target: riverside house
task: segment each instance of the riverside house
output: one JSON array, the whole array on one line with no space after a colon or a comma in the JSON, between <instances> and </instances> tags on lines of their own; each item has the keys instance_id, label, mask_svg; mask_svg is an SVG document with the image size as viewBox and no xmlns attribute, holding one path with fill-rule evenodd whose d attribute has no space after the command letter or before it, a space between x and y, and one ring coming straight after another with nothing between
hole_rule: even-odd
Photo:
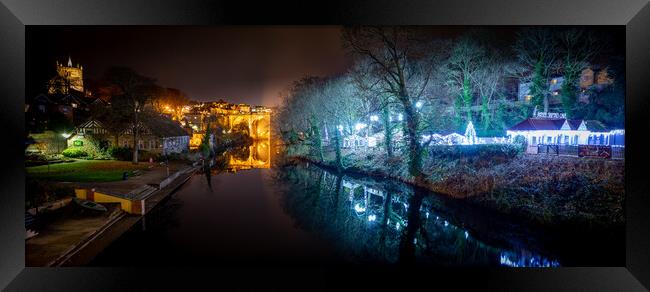
<instances>
[{"instance_id":1,"label":"riverside house","mask_svg":"<svg viewBox=\"0 0 650 292\"><path fill-rule=\"evenodd\" d=\"M175 153L183 153L189 151L189 135L180 125L162 116L155 115L142 120L140 128L139 149L158 154L165 155ZM91 137L108 141L111 146L133 147L133 142L132 129L130 128L123 131L116 137L109 134L101 121L92 118L76 127L74 132L68 139L68 147L82 147L89 143L88 138Z\"/></svg>"},{"instance_id":2,"label":"riverside house","mask_svg":"<svg viewBox=\"0 0 650 292\"><path fill-rule=\"evenodd\" d=\"M616 146L623 147L625 132L623 129L612 129L608 128L599 121L591 120L574 120L566 119L564 114L540 113L534 117L524 120L507 130L507 135L511 141L518 136L523 136L529 146L535 146L540 144L549 145L595 145Z\"/></svg>"}]
</instances>

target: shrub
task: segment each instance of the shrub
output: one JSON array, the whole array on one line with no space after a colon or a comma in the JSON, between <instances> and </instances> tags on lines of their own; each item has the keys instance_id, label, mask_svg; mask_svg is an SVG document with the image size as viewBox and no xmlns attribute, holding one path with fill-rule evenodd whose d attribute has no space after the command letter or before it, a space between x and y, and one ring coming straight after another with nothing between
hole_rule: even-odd
<instances>
[{"instance_id":1,"label":"shrub","mask_svg":"<svg viewBox=\"0 0 650 292\"><path fill-rule=\"evenodd\" d=\"M116 160L129 161L133 159L133 149L128 147L123 147L116 146L108 148L108 154Z\"/></svg>"},{"instance_id":2,"label":"shrub","mask_svg":"<svg viewBox=\"0 0 650 292\"><path fill-rule=\"evenodd\" d=\"M63 157L64 156L70 158L75 158L86 157L89 155L88 154L85 149L78 147L71 147L66 149L62 152Z\"/></svg>"},{"instance_id":3,"label":"shrub","mask_svg":"<svg viewBox=\"0 0 650 292\"><path fill-rule=\"evenodd\" d=\"M26 159L27 161L36 162L45 162L48 160L46 155L39 153L27 153L26 155Z\"/></svg>"},{"instance_id":4,"label":"shrub","mask_svg":"<svg viewBox=\"0 0 650 292\"><path fill-rule=\"evenodd\" d=\"M521 152L525 152L527 147L527 142L524 136L520 135L518 135L514 138L514 142L513 144L519 147L519 151Z\"/></svg>"},{"instance_id":5,"label":"shrub","mask_svg":"<svg viewBox=\"0 0 650 292\"><path fill-rule=\"evenodd\" d=\"M108 150L108 154L114 159L124 161L131 161L133 158L133 149L129 147L109 147ZM160 160L160 155L156 153L143 150L138 150L138 161L148 161L151 157L155 161Z\"/></svg>"}]
</instances>

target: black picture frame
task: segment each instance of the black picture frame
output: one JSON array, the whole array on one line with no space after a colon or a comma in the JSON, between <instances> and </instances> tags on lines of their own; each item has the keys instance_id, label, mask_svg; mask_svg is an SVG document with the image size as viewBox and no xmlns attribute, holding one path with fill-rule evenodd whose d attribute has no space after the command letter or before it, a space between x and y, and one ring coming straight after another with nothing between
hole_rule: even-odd
<instances>
[{"instance_id":1,"label":"black picture frame","mask_svg":"<svg viewBox=\"0 0 650 292\"><path fill-rule=\"evenodd\" d=\"M147 290L156 288L192 290L206 284L209 289L230 285L239 290L247 287L285 285L303 289L350 288L333 282L357 279L362 272L364 278L373 277L372 285L383 286L387 282L403 285L422 284L432 289L444 283L461 286L474 285L492 290L559 291L644 291L650 287L650 195L646 169L649 161L646 140L647 114L650 110L650 5L647 0L614 1L610 0L577 0L517 1L497 0L474 3L468 0L441 1L346 1L320 2L310 7L304 2L254 4L240 1L175 0L171 1L119 0L110 1L92 0L0 0L0 64L3 71L0 80L2 118L5 140L1 180L0 210L0 288L12 291L56 290L75 291L96 291ZM19 141L24 140L25 58L25 25L216 25L221 24L358 24L415 25L620 25L626 27L626 128L627 134L626 165L626 267L601 267L534 269L474 269L386 269L358 271L341 270L270 268L205 269L179 268L154 269L116 268L25 268L23 234L25 181L22 149ZM314 281L315 285L298 286L302 280Z\"/></svg>"}]
</instances>

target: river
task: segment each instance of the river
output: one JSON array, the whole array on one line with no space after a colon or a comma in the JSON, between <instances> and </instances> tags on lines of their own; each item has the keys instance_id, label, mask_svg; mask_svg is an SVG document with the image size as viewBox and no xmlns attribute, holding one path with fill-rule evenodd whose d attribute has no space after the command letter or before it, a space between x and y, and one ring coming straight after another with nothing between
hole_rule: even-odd
<instances>
[{"instance_id":1,"label":"river","mask_svg":"<svg viewBox=\"0 0 650 292\"><path fill-rule=\"evenodd\" d=\"M249 148L228 155L224 162L210 171L198 173L94 259L89 266L280 266L377 265L410 264L456 266L489 266L544 267L602 264L594 253L602 247L586 247L587 242L579 242L584 237L550 233L513 219L392 180L379 180L368 177L338 174L306 162L288 166L271 166L269 144L257 143Z\"/></svg>"}]
</instances>

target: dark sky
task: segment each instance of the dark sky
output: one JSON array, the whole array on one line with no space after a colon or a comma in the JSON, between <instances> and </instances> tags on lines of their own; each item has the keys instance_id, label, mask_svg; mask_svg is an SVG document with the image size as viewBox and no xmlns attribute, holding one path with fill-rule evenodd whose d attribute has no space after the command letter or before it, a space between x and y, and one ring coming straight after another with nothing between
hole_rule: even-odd
<instances>
[{"instance_id":1,"label":"dark sky","mask_svg":"<svg viewBox=\"0 0 650 292\"><path fill-rule=\"evenodd\" d=\"M54 75L55 61L66 62L69 55L74 63L84 65L84 79L100 79L104 71L111 66L127 66L146 76L157 78L159 85L183 90L191 99L204 101L222 98L228 101L272 106L280 103L279 93L296 80L307 75L324 76L345 72L352 62L342 46L340 34L341 26L237 26L205 27L183 26L28 26L26 36L27 56L26 63L27 97L34 96L44 91L44 83ZM498 46L508 50L516 32L521 27L479 27L479 29L491 33ZM624 51L624 26L613 27L588 27L612 38L607 43L616 44L618 53ZM455 26L449 27L431 26L431 38L447 38L460 35L471 27Z\"/></svg>"},{"instance_id":2,"label":"dark sky","mask_svg":"<svg viewBox=\"0 0 650 292\"><path fill-rule=\"evenodd\" d=\"M27 40L27 75L35 84L28 84L28 88L33 88L51 77L51 70L56 60L66 63L69 54L74 64L79 63L84 66L84 78L99 79L107 67L114 65L122 65L130 67L140 73L157 79L160 85L180 89L196 100L211 100L222 98L231 102L241 102L271 106L279 103L278 94L295 80L307 75L322 76L344 72L350 64L350 59L342 47L340 37L340 27L330 26L311 27L307 26L295 27L286 26L272 27L60 27L28 27Z\"/></svg>"}]
</instances>

